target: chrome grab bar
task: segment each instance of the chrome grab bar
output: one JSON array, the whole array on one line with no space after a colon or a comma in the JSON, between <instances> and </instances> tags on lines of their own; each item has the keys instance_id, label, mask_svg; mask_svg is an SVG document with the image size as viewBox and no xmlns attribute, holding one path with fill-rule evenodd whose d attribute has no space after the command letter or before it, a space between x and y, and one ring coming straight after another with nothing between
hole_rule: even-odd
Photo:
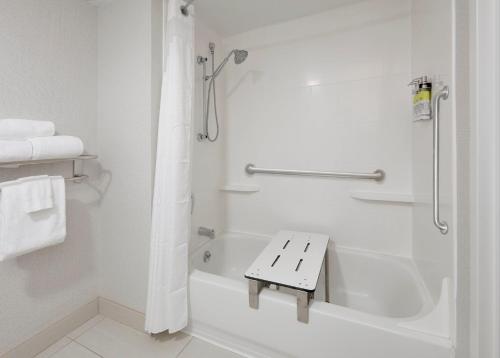
<instances>
[{"instance_id":1,"label":"chrome grab bar","mask_svg":"<svg viewBox=\"0 0 500 358\"><path fill-rule=\"evenodd\" d=\"M440 159L439 157L440 141L439 128L440 116L440 105L441 99L447 100L450 91L446 85L434 98L433 109L433 115L434 119L433 126L433 213L434 225L440 230L441 234L446 235L448 231L448 225L445 221L441 221L439 211L440 207L439 184Z\"/></svg>"},{"instance_id":2,"label":"chrome grab bar","mask_svg":"<svg viewBox=\"0 0 500 358\"><path fill-rule=\"evenodd\" d=\"M271 169L259 168L252 164L248 164L245 168L247 174L253 175L258 173L263 174L291 175L300 176L307 176L330 177L339 178L362 179L366 179L371 180L382 181L385 177L385 171L378 169L371 173L336 172L311 171L299 170Z\"/></svg>"}]
</instances>

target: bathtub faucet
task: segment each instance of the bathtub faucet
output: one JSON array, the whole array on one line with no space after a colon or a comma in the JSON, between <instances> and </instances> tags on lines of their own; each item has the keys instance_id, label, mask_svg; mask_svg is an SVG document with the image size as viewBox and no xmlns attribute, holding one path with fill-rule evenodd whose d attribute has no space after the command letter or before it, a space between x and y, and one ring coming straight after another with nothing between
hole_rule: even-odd
<instances>
[{"instance_id":1,"label":"bathtub faucet","mask_svg":"<svg viewBox=\"0 0 500 358\"><path fill-rule=\"evenodd\" d=\"M204 227L199 227L198 230L198 235L203 236L205 236L211 239L214 239L215 237L215 230L213 229L208 228Z\"/></svg>"}]
</instances>

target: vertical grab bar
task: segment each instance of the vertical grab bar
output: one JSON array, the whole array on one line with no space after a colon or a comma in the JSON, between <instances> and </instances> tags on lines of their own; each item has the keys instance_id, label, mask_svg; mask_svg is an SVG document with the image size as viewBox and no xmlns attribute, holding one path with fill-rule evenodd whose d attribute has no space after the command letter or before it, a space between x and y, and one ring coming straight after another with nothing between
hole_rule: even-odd
<instances>
[{"instance_id":1,"label":"vertical grab bar","mask_svg":"<svg viewBox=\"0 0 500 358\"><path fill-rule=\"evenodd\" d=\"M439 152L440 146L439 124L440 120L440 105L441 99L447 100L450 91L446 85L434 98L433 109L434 118L433 125L433 196L433 207L434 225L440 230L441 234L446 235L448 231L448 225L445 221L441 221L439 212L440 206L439 174L440 164Z\"/></svg>"}]
</instances>

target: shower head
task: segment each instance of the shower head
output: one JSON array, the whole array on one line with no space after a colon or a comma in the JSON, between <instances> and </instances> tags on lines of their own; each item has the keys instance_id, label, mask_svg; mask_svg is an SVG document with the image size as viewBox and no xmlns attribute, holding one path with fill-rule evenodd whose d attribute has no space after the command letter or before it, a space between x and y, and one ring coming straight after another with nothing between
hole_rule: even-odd
<instances>
[{"instance_id":1,"label":"shower head","mask_svg":"<svg viewBox=\"0 0 500 358\"><path fill-rule=\"evenodd\" d=\"M234 51L233 49L234 55L234 60L235 64L239 65L245 61L248 55L248 51L235 49Z\"/></svg>"},{"instance_id":2,"label":"shower head","mask_svg":"<svg viewBox=\"0 0 500 358\"><path fill-rule=\"evenodd\" d=\"M227 63L232 55L234 54L234 60L235 64L239 65L245 61L248 55L248 51L245 50L233 49L226 57L217 68L214 72L211 78L214 79L216 78Z\"/></svg>"}]
</instances>

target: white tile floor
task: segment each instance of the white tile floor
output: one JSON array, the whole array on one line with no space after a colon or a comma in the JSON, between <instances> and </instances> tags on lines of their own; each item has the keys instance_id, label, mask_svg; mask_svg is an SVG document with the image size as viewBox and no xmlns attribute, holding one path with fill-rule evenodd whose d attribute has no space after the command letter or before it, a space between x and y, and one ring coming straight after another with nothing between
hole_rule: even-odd
<instances>
[{"instance_id":1,"label":"white tile floor","mask_svg":"<svg viewBox=\"0 0 500 358\"><path fill-rule=\"evenodd\" d=\"M86 323L36 356L36 358L95 358L99 357L110 358L154 358L158 357L167 358L171 357L186 358L237 358L241 356L185 334L181 333L170 335L160 335L153 337L111 320L102 316L97 316Z\"/></svg>"}]
</instances>

